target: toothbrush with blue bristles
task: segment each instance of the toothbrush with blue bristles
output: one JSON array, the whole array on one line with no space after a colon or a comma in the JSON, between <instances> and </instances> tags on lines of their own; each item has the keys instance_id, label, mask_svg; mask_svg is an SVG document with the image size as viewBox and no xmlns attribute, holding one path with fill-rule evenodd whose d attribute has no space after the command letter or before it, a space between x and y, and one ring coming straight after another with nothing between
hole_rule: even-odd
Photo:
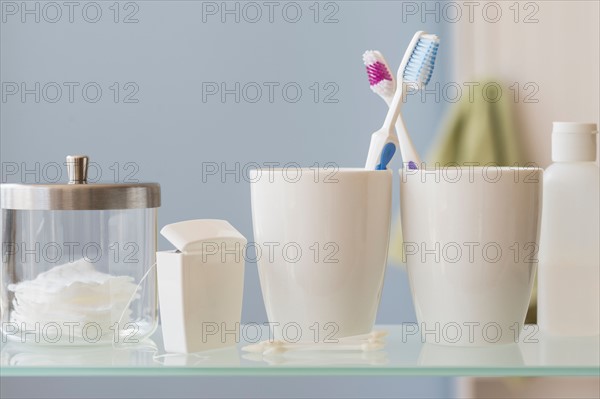
<instances>
[{"instance_id":1,"label":"toothbrush with blue bristles","mask_svg":"<svg viewBox=\"0 0 600 399\"><path fill-rule=\"evenodd\" d=\"M390 105L383 127L372 135L368 156L365 168L371 170L384 170L399 146L403 160L410 169L416 169L421 163L420 158L413 145L400 114L400 110L402 103L402 97L408 88L419 90L430 81L439 45L438 36L420 31L414 35L397 72L397 81L401 84L396 84L383 57L379 52L373 51L368 52L363 55L369 77L369 81L374 92L378 93ZM392 129L395 124L396 132Z\"/></svg>"}]
</instances>

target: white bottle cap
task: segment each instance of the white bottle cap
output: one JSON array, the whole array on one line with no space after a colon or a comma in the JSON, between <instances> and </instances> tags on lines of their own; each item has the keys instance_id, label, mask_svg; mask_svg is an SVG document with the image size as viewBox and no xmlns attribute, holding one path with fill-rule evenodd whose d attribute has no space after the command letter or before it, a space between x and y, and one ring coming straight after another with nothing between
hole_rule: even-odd
<instances>
[{"instance_id":1,"label":"white bottle cap","mask_svg":"<svg viewBox=\"0 0 600 399\"><path fill-rule=\"evenodd\" d=\"M555 162L578 162L595 161L596 157L596 143L597 125L593 123L559 122L554 122L552 134L552 160Z\"/></svg>"}]
</instances>

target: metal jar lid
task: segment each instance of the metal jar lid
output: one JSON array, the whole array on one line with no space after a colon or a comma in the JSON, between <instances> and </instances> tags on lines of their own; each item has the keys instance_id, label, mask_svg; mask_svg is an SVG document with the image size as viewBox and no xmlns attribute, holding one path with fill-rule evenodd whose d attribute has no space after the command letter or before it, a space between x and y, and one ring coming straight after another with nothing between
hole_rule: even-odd
<instances>
[{"instance_id":1,"label":"metal jar lid","mask_svg":"<svg viewBox=\"0 0 600 399\"><path fill-rule=\"evenodd\" d=\"M160 187L159 183L115 184L87 184L87 173L89 158L83 155L67 156L67 168L69 179L68 184L1 184L1 209L30 210L95 210L157 208L161 205Z\"/></svg>"}]
</instances>

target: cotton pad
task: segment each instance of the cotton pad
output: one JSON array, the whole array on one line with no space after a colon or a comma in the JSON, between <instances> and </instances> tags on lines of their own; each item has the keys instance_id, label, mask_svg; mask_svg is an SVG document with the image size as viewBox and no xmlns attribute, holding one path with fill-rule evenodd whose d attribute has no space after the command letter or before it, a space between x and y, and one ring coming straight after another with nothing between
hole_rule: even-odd
<instances>
[{"instance_id":1,"label":"cotton pad","mask_svg":"<svg viewBox=\"0 0 600 399\"><path fill-rule=\"evenodd\" d=\"M131 276L115 276L97 271L93 264L82 258L74 262L56 266L49 270L38 275L35 279L9 285L8 289L14 293L13 308L11 315L11 322L17 323L20 329L34 330L39 327L43 329L48 323L55 323L62 327L62 333L68 332L72 338L86 339L86 328L93 323L95 340L97 335L106 336L114 334L116 323L120 329L130 320L131 312L129 306L131 302L139 298L138 287Z\"/></svg>"}]
</instances>

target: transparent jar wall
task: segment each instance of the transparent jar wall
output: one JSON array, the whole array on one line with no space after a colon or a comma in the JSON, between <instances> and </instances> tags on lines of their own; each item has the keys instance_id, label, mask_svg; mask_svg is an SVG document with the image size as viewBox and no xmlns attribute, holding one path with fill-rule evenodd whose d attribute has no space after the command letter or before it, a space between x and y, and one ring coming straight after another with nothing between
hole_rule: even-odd
<instances>
[{"instance_id":1,"label":"transparent jar wall","mask_svg":"<svg viewBox=\"0 0 600 399\"><path fill-rule=\"evenodd\" d=\"M31 343L76 344L105 344L136 343L152 334L157 326L157 305L155 260L157 228L157 208L144 209L56 211L2 210L2 275L0 313L2 332L8 339Z\"/></svg>"}]
</instances>

